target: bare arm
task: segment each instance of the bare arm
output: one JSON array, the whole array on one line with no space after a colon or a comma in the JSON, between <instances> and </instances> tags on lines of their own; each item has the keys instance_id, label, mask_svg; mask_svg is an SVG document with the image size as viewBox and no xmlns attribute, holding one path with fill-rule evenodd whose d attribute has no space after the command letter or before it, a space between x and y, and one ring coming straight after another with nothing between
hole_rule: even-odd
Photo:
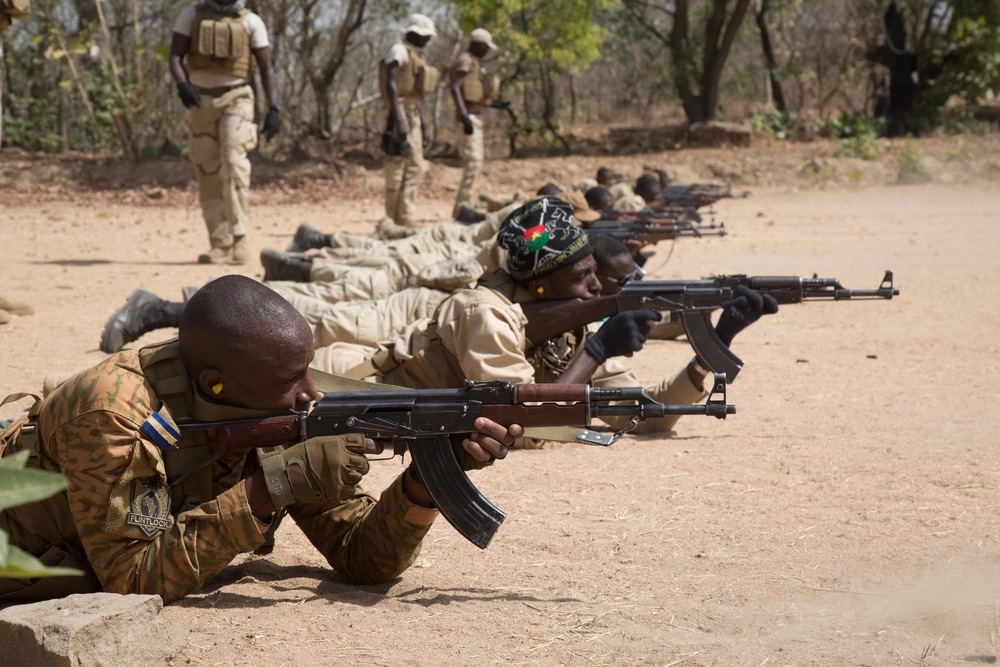
<instances>
[{"instance_id":1,"label":"bare arm","mask_svg":"<svg viewBox=\"0 0 1000 667\"><path fill-rule=\"evenodd\" d=\"M187 75L183 65L183 59L189 50L191 45L191 37L177 32L172 33L169 60L169 69L172 76L177 84L189 83Z\"/></svg>"},{"instance_id":2,"label":"bare arm","mask_svg":"<svg viewBox=\"0 0 1000 667\"><path fill-rule=\"evenodd\" d=\"M262 84L269 108L278 105L276 85L271 59L269 46L253 50L260 73Z\"/></svg>"},{"instance_id":3,"label":"bare arm","mask_svg":"<svg viewBox=\"0 0 1000 667\"><path fill-rule=\"evenodd\" d=\"M462 88L466 74L466 72L455 70L453 76L451 87L451 92L459 117L463 118L469 114L462 95Z\"/></svg>"},{"instance_id":4,"label":"bare arm","mask_svg":"<svg viewBox=\"0 0 1000 667\"><path fill-rule=\"evenodd\" d=\"M398 62L394 61L387 65L387 86L389 98L389 112L393 127L397 137L402 138L406 136L409 130L402 108L398 87L398 79L400 66Z\"/></svg>"}]
</instances>

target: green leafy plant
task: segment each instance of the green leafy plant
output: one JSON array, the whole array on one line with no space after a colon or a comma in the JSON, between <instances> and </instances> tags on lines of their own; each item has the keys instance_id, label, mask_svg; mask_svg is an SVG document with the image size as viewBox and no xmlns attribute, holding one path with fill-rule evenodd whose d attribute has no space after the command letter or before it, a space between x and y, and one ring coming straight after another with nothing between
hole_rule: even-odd
<instances>
[{"instance_id":1,"label":"green leafy plant","mask_svg":"<svg viewBox=\"0 0 1000 667\"><path fill-rule=\"evenodd\" d=\"M13 507L45 499L63 490L66 486L65 478L55 473L24 468L29 452L23 451L0 459L0 511ZM7 533L0 528L0 578L32 578L52 576L79 575L84 573L72 568L56 567L47 567L35 558L10 543Z\"/></svg>"},{"instance_id":2,"label":"green leafy plant","mask_svg":"<svg viewBox=\"0 0 1000 667\"><path fill-rule=\"evenodd\" d=\"M838 117L827 119L827 131L831 136L840 140L840 147L835 154L839 157L852 157L867 160L872 160L885 153L887 149L879 140L885 129L885 122L881 119L874 119L859 115L854 115L843 113Z\"/></svg>"},{"instance_id":3,"label":"green leafy plant","mask_svg":"<svg viewBox=\"0 0 1000 667\"><path fill-rule=\"evenodd\" d=\"M905 184L924 183L929 182L931 179L921 160L922 156L920 151L915 141L909 140L903 146L900 152L898 166L897 182Z\"/></svg>"}]
</instances>

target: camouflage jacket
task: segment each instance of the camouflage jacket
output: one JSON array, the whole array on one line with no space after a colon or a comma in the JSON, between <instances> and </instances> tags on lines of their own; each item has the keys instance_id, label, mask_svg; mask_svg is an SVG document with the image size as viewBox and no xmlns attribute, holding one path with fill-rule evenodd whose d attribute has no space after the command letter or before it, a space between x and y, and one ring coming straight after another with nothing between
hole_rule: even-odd
<instances>
[{"instance_id":1,"label":"camouflage jacket","mask_svg":"<svg viewBox=\"0 0 1000 667\"><path fill-rule=\"evenodd\" d=\"M271 527L252 516L243 479L256 468L256 455L227 455L198 471L201 483L170 487L161 448L142 426L162 405L141 371L137 352L126 350L67 380L47 398L39 416L41 466L61 473L69 480L66 493L58 497L71 521L31 516L32 506L22 507L18 522L36 527L24 548L37 553L59 544L80 548L106 592L160 594L167 602L193 592L232 561L236 554L253 551L264 543L264 533ZM401 476L377 500L360 489L348 502L290 506L289 513L336 571L357 582L383 582L395 578L414 561L422 540L438 512L414 505L403 495ZM54 512L49 502L45 513ZM11 538L19 542L16 529Z\"/></svg>"}]
</instances>

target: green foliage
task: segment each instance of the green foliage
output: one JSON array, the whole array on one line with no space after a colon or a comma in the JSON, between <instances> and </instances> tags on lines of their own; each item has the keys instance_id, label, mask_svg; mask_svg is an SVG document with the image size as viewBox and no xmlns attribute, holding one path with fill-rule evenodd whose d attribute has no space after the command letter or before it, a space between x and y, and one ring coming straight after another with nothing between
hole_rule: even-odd
<instances>
[{"instance_id":1,"label":"green foliage","mask_svg":"<svg viewBox=\"0 0 1000 667\"><path fill-rule=\"evenodd\" d=\"M759 111L753 114L750 119L750 124L754 132L770 134L779 139L785 139L789 130L790 120L789 116L774 109L768 109L763 111Z\"/></svg>"},{"instance_id":2,"label":"green foliage","mask_svg":"<svg viewBox=\"0 0 1000 667\"><path fill-rule=\"evenodd\" d=\"M49 472L24 468L28 455L27 450L0 459L0 511L13 507L45 499L66 488L66 480L59 475ZM0 578L31 578L51 576L78 575L83 573L71 568L47 567L36 559L10 543L6 532L0 529Z\"/></svg>"},{"instance_id":3,"label":"green foliage","mask_svg":"<svg viewBox=\"0 0 1000 667\"><path fill-rule=\"evenodd\" d=\"M922 155L915 141L909 139L903 146L900 152L898 164L897 182L905 184L916 184L929 182L931 179L929 174L924 167L922 163Z\"/></svg>"},{"instance_id":4,"label":"green foliage","mask_svg":"<svg viewBox=\"0 0 1000 667\"><path fill-rule=\"evenodd\" d=\"M487 26L496 40L512 58L527 69L540 64L546 67L551 73L580 72L586 70L599 56L606 32L594 19L595 13L612 8L617 0L459 0L457 5L462 25L468 31L480 26Z\"/></svg>"},{"instance_id":5,"label":"green foliage","mask_svg":"<svg viewBox=\"0 0 1000 667\"><path fill-rule=\"evenodd\" d=\"M872 160L886 152L886 147L879 140L885 129L885 121L881 119L873 119L861 115L843 113L838 117L834 117L827 120L826 125L827 131L832 137L840 140L840 147L835 154L839 157L852 157L867 160Z\"/></svg>"}]
</instances>

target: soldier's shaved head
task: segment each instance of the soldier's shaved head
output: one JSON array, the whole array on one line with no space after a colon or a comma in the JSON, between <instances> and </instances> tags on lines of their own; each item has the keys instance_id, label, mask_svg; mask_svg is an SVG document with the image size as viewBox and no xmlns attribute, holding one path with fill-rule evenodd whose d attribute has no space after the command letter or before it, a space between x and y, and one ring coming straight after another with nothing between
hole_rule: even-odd
<instances>
[{"instance_id":1,"label":"soldier's shaved head","mask_svg":"<svg viewBox=\"0 0 1000 667\"><path fill-rule=\"evenodd\" d=\"M282 297L262 283L241 275L229 275L214 280L199 290L185 306L179 326L179 340L182 358L190 374L195 377L205 367L229 368L235 365L259 362L272 365L288 348L300 345L304 337L311 341L312 333L304 318Z\"/></svg>"}]
</instances>

